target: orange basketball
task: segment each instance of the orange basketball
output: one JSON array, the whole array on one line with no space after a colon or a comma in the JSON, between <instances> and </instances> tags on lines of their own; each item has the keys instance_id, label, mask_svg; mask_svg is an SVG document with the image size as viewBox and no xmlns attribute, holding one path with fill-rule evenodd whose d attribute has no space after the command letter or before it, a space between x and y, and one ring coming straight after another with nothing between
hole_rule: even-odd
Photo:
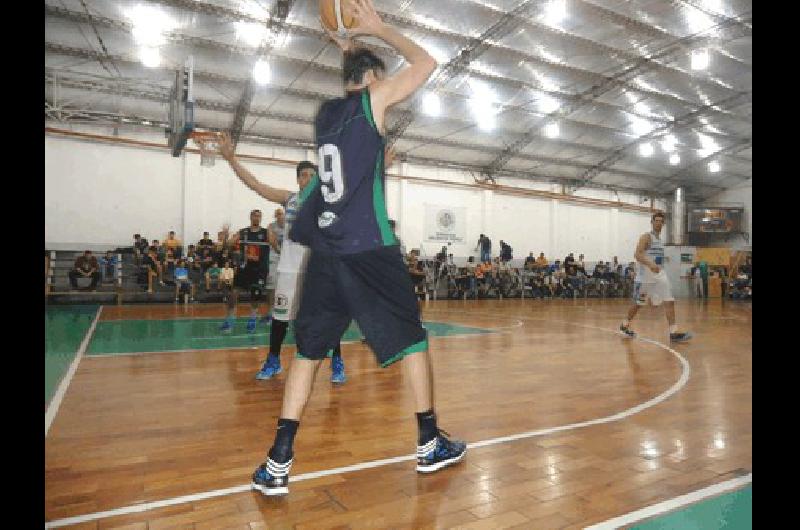
<instances>
[{"instance_id":1,"label":"orange basketball","mask_svg":"<svg viewBox=\"0 0 800 530\"><path fill-rule=\"evenodd\" d=\"M323 24L329 30L338 32L342 36L346 34L346 30L353 27L356 21L352 11L352 6L350 0L319 0L319 7L320 17Z\"/></svg>"}]
</instances>

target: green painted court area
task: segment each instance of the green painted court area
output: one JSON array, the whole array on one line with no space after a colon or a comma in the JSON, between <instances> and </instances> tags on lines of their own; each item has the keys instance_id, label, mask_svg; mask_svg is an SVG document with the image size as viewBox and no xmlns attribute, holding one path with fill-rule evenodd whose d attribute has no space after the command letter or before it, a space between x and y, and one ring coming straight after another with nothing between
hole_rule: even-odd
<instances>
[{"instance_id":1,"label":"green painted court area","mask_svg":"<svg viewBox=\"0 0 800 530\"><path fill-rule=\"evenodd\" d=\"M45 311L45 405L51 400L59 383L64 376L76 355L77 351L97 312L98 306L94 305L75 305L71 306L48 306Z\"/></svg>"},{"instance_id":2,"label":"green painted court area","mask_svg":"<svg viewBox=\"0 0 800 530\"><path fill-rule=\"evenodd\" d=\"M714 530L718 529L733 530L752 529L752 485L744 488L693 504L681 510L658 517L631 528L637 530L664 530L668 529L693 530Z\"/></svg>"},{"instance_id":3,"label":"green painted court area","mask_svg":"<svg viewBox=\"0 0 800 530\"><path fill-rule=\"evenodd\" d=\"M246 333L246 317L236 321L233 331L229 334L220 334L219 329L223 319L175 319L153 320L120 320L99 322L96 328L86 354L92 356L175 351L223 349L250 347L267 347L270 325L260 324L254 334ZM488 333L492 330L435 322L426 322L425 326L432 337L478 334ZM345 342L359 341L362 337L357 327L352 324L341 339ZM284 343L294 345L295 339L291 325Z\"/></svg>"}]
</instances>

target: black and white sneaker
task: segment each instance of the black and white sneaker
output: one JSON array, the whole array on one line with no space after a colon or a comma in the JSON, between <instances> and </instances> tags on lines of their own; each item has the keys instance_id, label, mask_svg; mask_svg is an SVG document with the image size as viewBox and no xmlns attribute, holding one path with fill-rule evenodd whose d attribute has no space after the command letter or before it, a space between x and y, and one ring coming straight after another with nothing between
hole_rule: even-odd
<instances>
[{"instance_id":1,"label":"black and white sneaker","mask_svg":"<svg viewBox=\"0 0 800 530\"><path fill-rule=\"evenodd\" d=\"M692 338L692 334L689 332L680 332L676 333L670 333L670 342L687 342Z\"/></svg>"},{"instance_id":2,"label":"black and white sneaker","mask_svg":"<svg viewBox=\"0 0 800 530\"><path fill-rule=\"evenodd\" d=\"M282 464L274 461L269 457L267 461L260 465L253 474L251 487L266 496L275 496L288 494L288 475L294 459Z\"/></svg>"},{"instance_id":3,"label":"black and white sneaker","mask_svg":"<svg viewBox=\"0 0 800 530\"><path fill-rule=\"evenodd\" d=\"M459 462L464 457L467 448L465 442L458 440L451 440L448 438L449 434L439 429L439 434L429 442L422 446L417 446L417 471L421 473L431 473Z\"/></svg>"},{"instance_id":4,"label":"black and white sneaker","mask_svg":"<svg viewBox=\"0 0 800 530\"><path fill-rule=\"evenodd\" d=\"M632 330L631 330L629 326L630 325L626 326L624 324L620 324L619 331L628 337L632 338L636 337L636 333Z\"/></svg>"}]
</instances>

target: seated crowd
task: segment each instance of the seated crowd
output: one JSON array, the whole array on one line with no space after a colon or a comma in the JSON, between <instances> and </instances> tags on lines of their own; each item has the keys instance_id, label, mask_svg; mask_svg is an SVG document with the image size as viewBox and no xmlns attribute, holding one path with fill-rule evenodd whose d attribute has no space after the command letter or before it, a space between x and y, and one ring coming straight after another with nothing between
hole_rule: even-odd
<instances>
[{"instance_id":1,"label":"seated crowd","mask_svg":"<svg viewBox=\"0 0 800 530\"><path fill-rule=\"evenodd\" d=\"M202 238L195 244L188 245L184 251L181 240L176 238L174 231L170 231L163 243L156 240L150 242L139 234L134 235L134 250L135 262L140 268L139 282L146 285L147 293L152 293L154 284L165 285L174 285L176 302L182 292L188 293L190 301L194 299L197 285L203 284L207 293L213 288L219 291L225 291L232 286L235 267L240 257L238 251L234 248L228 228L224 227L217 235L217 241L210 239L208 232L204 232Z\"/></svg>"},{"instance_id":2,"label":"seated crowd","mask_svg":"<svg viewBox=\"0 0 800 530\"><path fill-rule=\"evenodd\" d=\"M433 261L425 262L419 259L419 250L415 249L407 255L407 264L419 294L424 291L424 281L428 280L428 287L447 286L447 297L454 299L465 298L469 299L509 297L520 297L524 295L539 298L615 297L632 296L635 268L632 261L626 267L619 263L616 256L610 262L598 261L591 270L587 270L583 254L576 260L572 252L562 261L557 259L551 264L542 251L536 258L531 251L521 268L511 266L511 247L501 241L501 256L478 262L473 255L464 266L455 265L452 253L448 254L445 246Z\"/></svg>"}]
</instances>

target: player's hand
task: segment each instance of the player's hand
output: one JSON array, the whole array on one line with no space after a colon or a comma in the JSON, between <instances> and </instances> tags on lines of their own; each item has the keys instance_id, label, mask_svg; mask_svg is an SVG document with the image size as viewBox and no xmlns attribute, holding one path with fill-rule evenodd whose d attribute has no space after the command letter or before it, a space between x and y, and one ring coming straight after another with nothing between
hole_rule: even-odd
<instances>
[{"instance_id":1,"label":"player's hand","mask_svg":"<svg viewBox=\"0 0 800 530\"><path fill-rule=\"evenodd\" d=\"M383 30L385 26L383 22L380 18L375 9L372 0L351 0L354 16L358 23L347 31L352 35L379 35Z\"/></svg>"},{"instance_id":2,"label":"player's hand","mask_svg":"<svg viewBox=\"0 0 800 530\"><path fill-rule=\"evenodd\" d=\"M341 48L343 52L346 52L355 46L352 40L349 36L343 37L339 35L336 31L332 31L324 25L320 18L320 24L322 28L331 39Z\"/></svg>"},{"instance_id":3,"label":"player's hand","mask_svg":"<svg viewBox=\"0 0 800 530\"><path fill-rule=\"evenodd\" d=\"M225 160L230 162L235 155L235 149L232 142L229 132L223 132L220 136L219 148L218 148L221 155Z\"/></svg>"},{"instance_id":4,"label":"player's hand","mask_svg":"<svg viewBox=\"0 0 800 530\"><path fill-rule=\"evenodd\" d=\"M656 266L650 267L650 269L654 274L658 274L661 270L659 266L655 265Z\"/></svg>"},{"instance_id":5,"label":"player's hand","mask_svg":"<svg viewBox=\"0 0 800 530\"><path fill-rule=\"evenodd\" d=\"M394 161L396 157L396 152L393 146L385 148L384 159L384 164L385 170L392 166Z\"/></svg>"}]
</instances>

